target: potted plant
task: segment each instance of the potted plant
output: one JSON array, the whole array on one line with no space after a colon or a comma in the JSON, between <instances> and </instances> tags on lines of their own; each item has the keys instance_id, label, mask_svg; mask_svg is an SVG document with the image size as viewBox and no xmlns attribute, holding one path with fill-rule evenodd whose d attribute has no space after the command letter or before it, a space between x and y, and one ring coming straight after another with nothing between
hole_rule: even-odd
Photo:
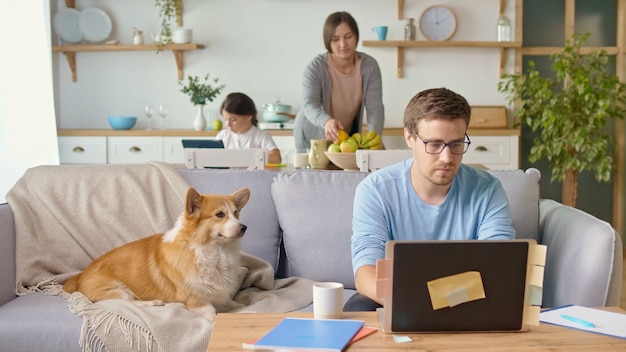
<instances>
[{"instance_id":1,"label":"potted plant","mask_svg":"<svg viewBox=\"0 0 626 352\"><path fill-rule=\"evenodd\" d=\"M219 84L219 78L212 78L212 84L208 74L206 74L204 78L204 82L200 82L200 78L197 76L188 76L187 85L182 81L178 81L181 87L180 91L186 94L190 97L190 101L196 106L196 116L193 123L194 129L200 131L206 129L206 120L203 115L203 110L204 106L207 102L212 102L222 91L225 87L225 84Z\"/></svg>"},{"instance_id":2,"label":"potted plant","mask_svg":"<svg viewBox=\"0 0 626 352\"><path fill-rule=\"evenodd\" d=\"M171 33L170 24L177 14L178 9L180 5L179 0L155 0L155 6L159 8L159 16L161 19L161 28L159 34L154 38L158 48L157 52L161 51L163 46L171 43Z\"/></svg>"},{"instance_id":3,"label":"potted plant","mask_svg":"<svg viewBox=\"0 0 626 352\"><path fill-rule=\"evenodd\" d=\"M576 207L578 187L577 183L579 173L585 170L593 171L598 182L609 182L612 176L614 141L607 129L608 123L614 120L623 118L626 113L626 85L615 75L607 72L608 54L603 50L586 50L581 47L590 35L586 34L574 34L561 51L550 55L551 67L557 79L542 77L535 68L534 62L530 61L528 70L522 74L505 74L498 86L499 92L506 93L508 104L516 104L515 114L516 124L524 123L534 132L538 132L534 138L528 159L531 163L546 158L551 168L551 181L562 181L562 203Z\"/></svg>"}]
</instances>

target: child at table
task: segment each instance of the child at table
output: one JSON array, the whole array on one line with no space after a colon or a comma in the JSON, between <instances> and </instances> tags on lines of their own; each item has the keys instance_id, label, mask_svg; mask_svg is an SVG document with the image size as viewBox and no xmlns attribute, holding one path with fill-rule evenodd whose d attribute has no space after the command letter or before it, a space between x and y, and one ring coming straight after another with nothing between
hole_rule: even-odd
<instances>
[{"instance_id":1,"label":"child at table","mask_svg":"<svg viewBox=\"0 0 626 352\"><path fill-rule=\"evenodd\" d=\"M227 128L222 130L217 134L216 138L223 141L225 148L263 148L268 150L268 163L276 164L280 164L282 159L280 151L269 132L262 130L258 128L257 111L253 100L245 94L236 92L227 95L220 109L221 114L224 118Z\"/></svg>"}]
</instances>

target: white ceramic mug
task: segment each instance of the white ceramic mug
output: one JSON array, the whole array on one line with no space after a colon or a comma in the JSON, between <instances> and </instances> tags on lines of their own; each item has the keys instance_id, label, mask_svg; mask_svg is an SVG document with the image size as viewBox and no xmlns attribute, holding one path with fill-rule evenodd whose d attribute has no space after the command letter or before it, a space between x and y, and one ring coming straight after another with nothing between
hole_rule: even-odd
<instances>
[{"instance_id":1,"label":"white ceramic mug","mask_svg":"<svg viewBox=\"0 0 626 352\"><path fill-rule=\"evenodd\" d=\"M338 319L342 317L343 309L343 294L344 288L343 284L335 282L319 282L313 284L313 301L314 319Z\"/></svg>"},{"instance_id":2,"label":"white ceramic mug","mask_svg":"<svg viewBox=\"0 0 626 352\"><path fill-rule=\"evenodd\" d=\"M308 162L309 154L307 153L294 153L293 156L293 166L298 169L301 168L305 168L308 166Z\"/></svg>"},{"instance_id":3,"label":"white ceramic mug","mask_svg":"<svg viewBox=\"0 0 626 352\"><path fill-rule=\"evenodd\" d=\"M172 35L171 38L173 43L178 44L182 44L191 43L192 39L192 30L190 29L179 28L172 31Z\"/></svg>"}]
</instances>

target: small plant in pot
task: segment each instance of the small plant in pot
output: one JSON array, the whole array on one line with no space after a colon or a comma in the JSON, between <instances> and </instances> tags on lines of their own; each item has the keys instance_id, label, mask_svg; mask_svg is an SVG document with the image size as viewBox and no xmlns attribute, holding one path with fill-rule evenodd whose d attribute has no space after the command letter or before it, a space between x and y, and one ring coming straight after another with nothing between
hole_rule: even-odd
<instances>
[{"instance_id":1,"label":"small plant in pot","mask_svg":"<svg viewBox=\"0 0 626 352\"><path fill-rule=\"evenodd\" d=\"M195 130L204 130L206 127L206 120L203 115L203 110L204 106L207 102L211 102L222 92L225 87L225 84L219 84L219 78L210 79L209 74L205 74L203 83L198 76L189 76L186 85L184 81L179 81L180 91L190 97L190 101L195 105L197 110L193 125Z\"/></svg>"},{"instance_id":2,"label":"small plant in pot","mask_svg":"<svg viewBox=\"0 0 626 352\"><path fill-rule=\"evenodd\" d=\"M159 10L159 16L161 19L161 28L159 33L154 39L158 48L157 52L161 52L164 46L172 43L171 38L171 31L170 24L175 18L179 10L180 4L179 0L155 0L155 5Z\"/></svg>"},{"instance_id":3,"label":"small plant in pot","mask_svg":"<svg viewBox=\"0 0 626 352\"><path fill-rule=\"evenodd\" d=\"M598 182L608 182L612 175L614 139L609 133L607 127L609 123L626 116L626 86L617 76L606 71L609 55L603 50L592 50L581 48L588 38L590 34L574 34L561 51L550 55L551 67L556 76L556 80L541 76L534 66L534 62L530 61L528 70L522 74L506 74L498 85L498 90L508 95L508 103L517 104L515 112L516 121L527 125L534 132L538 132L533 141L528 159L532 163L545 158L548 162L552 171L551 180L563 181L562 188L562 203L576 207L579 173L585 170L593 171Z\"/></svg>"}]
</instances>

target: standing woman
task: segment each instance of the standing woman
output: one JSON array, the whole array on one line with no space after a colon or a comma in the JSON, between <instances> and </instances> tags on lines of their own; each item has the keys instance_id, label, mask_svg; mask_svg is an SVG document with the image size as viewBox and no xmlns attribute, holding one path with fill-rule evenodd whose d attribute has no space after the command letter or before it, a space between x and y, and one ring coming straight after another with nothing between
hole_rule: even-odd
<instances>
[{"instance_id":1,"label":"standing woman","mask_svg":"<svg viewBox=\"0 0 626 352\"><path fill-rule=\"evenodd\" d=\"M325 139L332 142L338 139L338 130L343 129L350 135L361 130L364 113L366 111L368 128L381 136L384 124L384 110L382 100L382 81L379 66L374 58L364 53L355 51L360 37L357 23L348 12L335 12L327 17L323 30L323 38L327 52L316 56L305 69L303 80L303 106L295 118L294 135L297 152L305 152L310 146L310 139Z\"/></svg>"}]
</instances>

